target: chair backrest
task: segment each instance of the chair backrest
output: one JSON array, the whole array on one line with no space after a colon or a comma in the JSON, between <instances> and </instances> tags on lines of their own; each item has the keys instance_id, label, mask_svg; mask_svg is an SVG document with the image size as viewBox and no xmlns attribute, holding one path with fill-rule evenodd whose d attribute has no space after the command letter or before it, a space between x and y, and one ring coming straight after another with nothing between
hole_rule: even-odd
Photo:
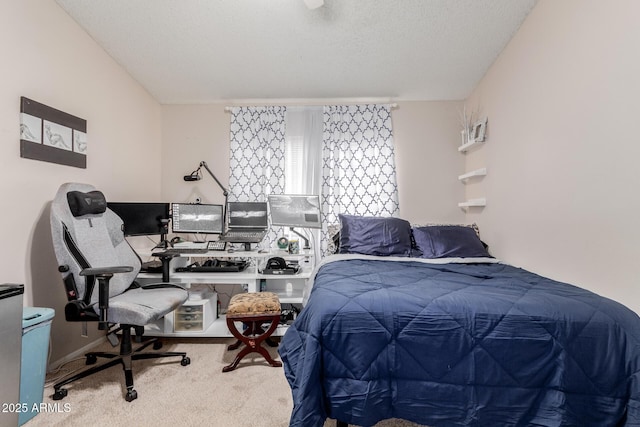
<instances>
[{"instance_id":1,"label":"chair backrest","mask_svg":"<svg viewBox=\"0 0 640 427\"><path fill-rule=\"evenodd\" d=\"M59 266L63 267L62 275L66 283L71 275L77 291L77 299L84 300L86 291L91 288L90 283L91 279L78 273L85 268L92 267L127 266L134 267L132 272L115 274L110 281L109 297L123 293L133 282L141 267L140 259L124 237L122 220L106 206L106 201L103 194L90 185L75 183L66 183L60 187L52 203L50 219L54 249ZM98 300L97 285L88 303L95 304ZM67 298L73 300L74 296L67 286Z\"/></svg>"}]
</instances>

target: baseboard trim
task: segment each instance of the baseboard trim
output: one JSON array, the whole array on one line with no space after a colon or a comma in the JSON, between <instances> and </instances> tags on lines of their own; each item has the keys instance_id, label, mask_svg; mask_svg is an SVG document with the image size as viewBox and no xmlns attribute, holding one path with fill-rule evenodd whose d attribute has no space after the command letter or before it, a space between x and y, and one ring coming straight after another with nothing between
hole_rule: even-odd
<instances>
[{"instance_id":1,"label":"baseboard trim","mask_svg":"<svg viewBox=\"0 0 640 427\"><path fill-rule=\"evenodd\" d=\"M51 372L56 370L65 364L77 358L82 357L97 346L107 341L106 336L102 336L94 341L71 353L53 362L48 363L47 372Z\"/></svg>"}]
</instances>

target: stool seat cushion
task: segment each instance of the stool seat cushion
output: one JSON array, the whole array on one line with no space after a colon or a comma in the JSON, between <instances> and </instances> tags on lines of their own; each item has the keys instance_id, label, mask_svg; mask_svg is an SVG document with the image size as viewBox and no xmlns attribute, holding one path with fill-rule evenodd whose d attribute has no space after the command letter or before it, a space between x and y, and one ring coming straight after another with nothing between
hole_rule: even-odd
<instances>
[{"instance_id":1,"label":"stool seat cushion","mask_svg":"<svg viewBox=\"0 0 640 427\"><path fill-rule=\"evenodd\" d=\"M280 303L277 294L270 292L258 292L256 293L243 293L234 295L231 299L228 306L227 316L232 318L271 315L279 315L281 311Z\"/></svg>"}]
</instances>

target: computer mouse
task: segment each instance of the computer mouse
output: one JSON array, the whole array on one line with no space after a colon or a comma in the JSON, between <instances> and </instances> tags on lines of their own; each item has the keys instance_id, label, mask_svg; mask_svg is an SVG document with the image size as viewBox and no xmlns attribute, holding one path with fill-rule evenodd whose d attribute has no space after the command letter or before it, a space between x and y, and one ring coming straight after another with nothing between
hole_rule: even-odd
<instances>
[{"instance_id":1,"label":"computer mouse","mask_svg":"<svg viewBox=\"0 0 640 427\"><path fill-rule=\"evenodd\" d=\"M234 253L235 251L235 249L231 248L230 248L226 251L229 253Z\"/></svg>"}]
</instances>

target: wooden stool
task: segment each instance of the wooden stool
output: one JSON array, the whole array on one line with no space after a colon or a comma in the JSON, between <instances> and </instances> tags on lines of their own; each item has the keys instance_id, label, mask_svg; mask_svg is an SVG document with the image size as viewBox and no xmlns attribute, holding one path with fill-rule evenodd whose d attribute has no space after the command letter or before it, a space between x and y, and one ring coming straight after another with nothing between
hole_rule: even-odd
<instances>
[{"instance_id":1,"label":"wooden stool","mask_svg":"<svg viewBox=\"0 0 640 427\"><path fill-rule=\"evenodd\" d=\"M230 365L224 367L222 371L227 372L234 370L242 358L248 354L254 352L261 354L272 367L281 367L282 363L273 359L265 348L261 346L262 342L268 339L279 324L281 312L280 303L277 294L270 292L260 292L256 293L244 293L234 295L230 300L226 316L226 321L230 332L239 340L234 344L228 346L228 350L236 350L243 342L245 346ZM235 322L241 322L247 327L241 334L236 327ZM266 330L261 326L269 321L270 323Z\"/></svg>"}]
</instances>

